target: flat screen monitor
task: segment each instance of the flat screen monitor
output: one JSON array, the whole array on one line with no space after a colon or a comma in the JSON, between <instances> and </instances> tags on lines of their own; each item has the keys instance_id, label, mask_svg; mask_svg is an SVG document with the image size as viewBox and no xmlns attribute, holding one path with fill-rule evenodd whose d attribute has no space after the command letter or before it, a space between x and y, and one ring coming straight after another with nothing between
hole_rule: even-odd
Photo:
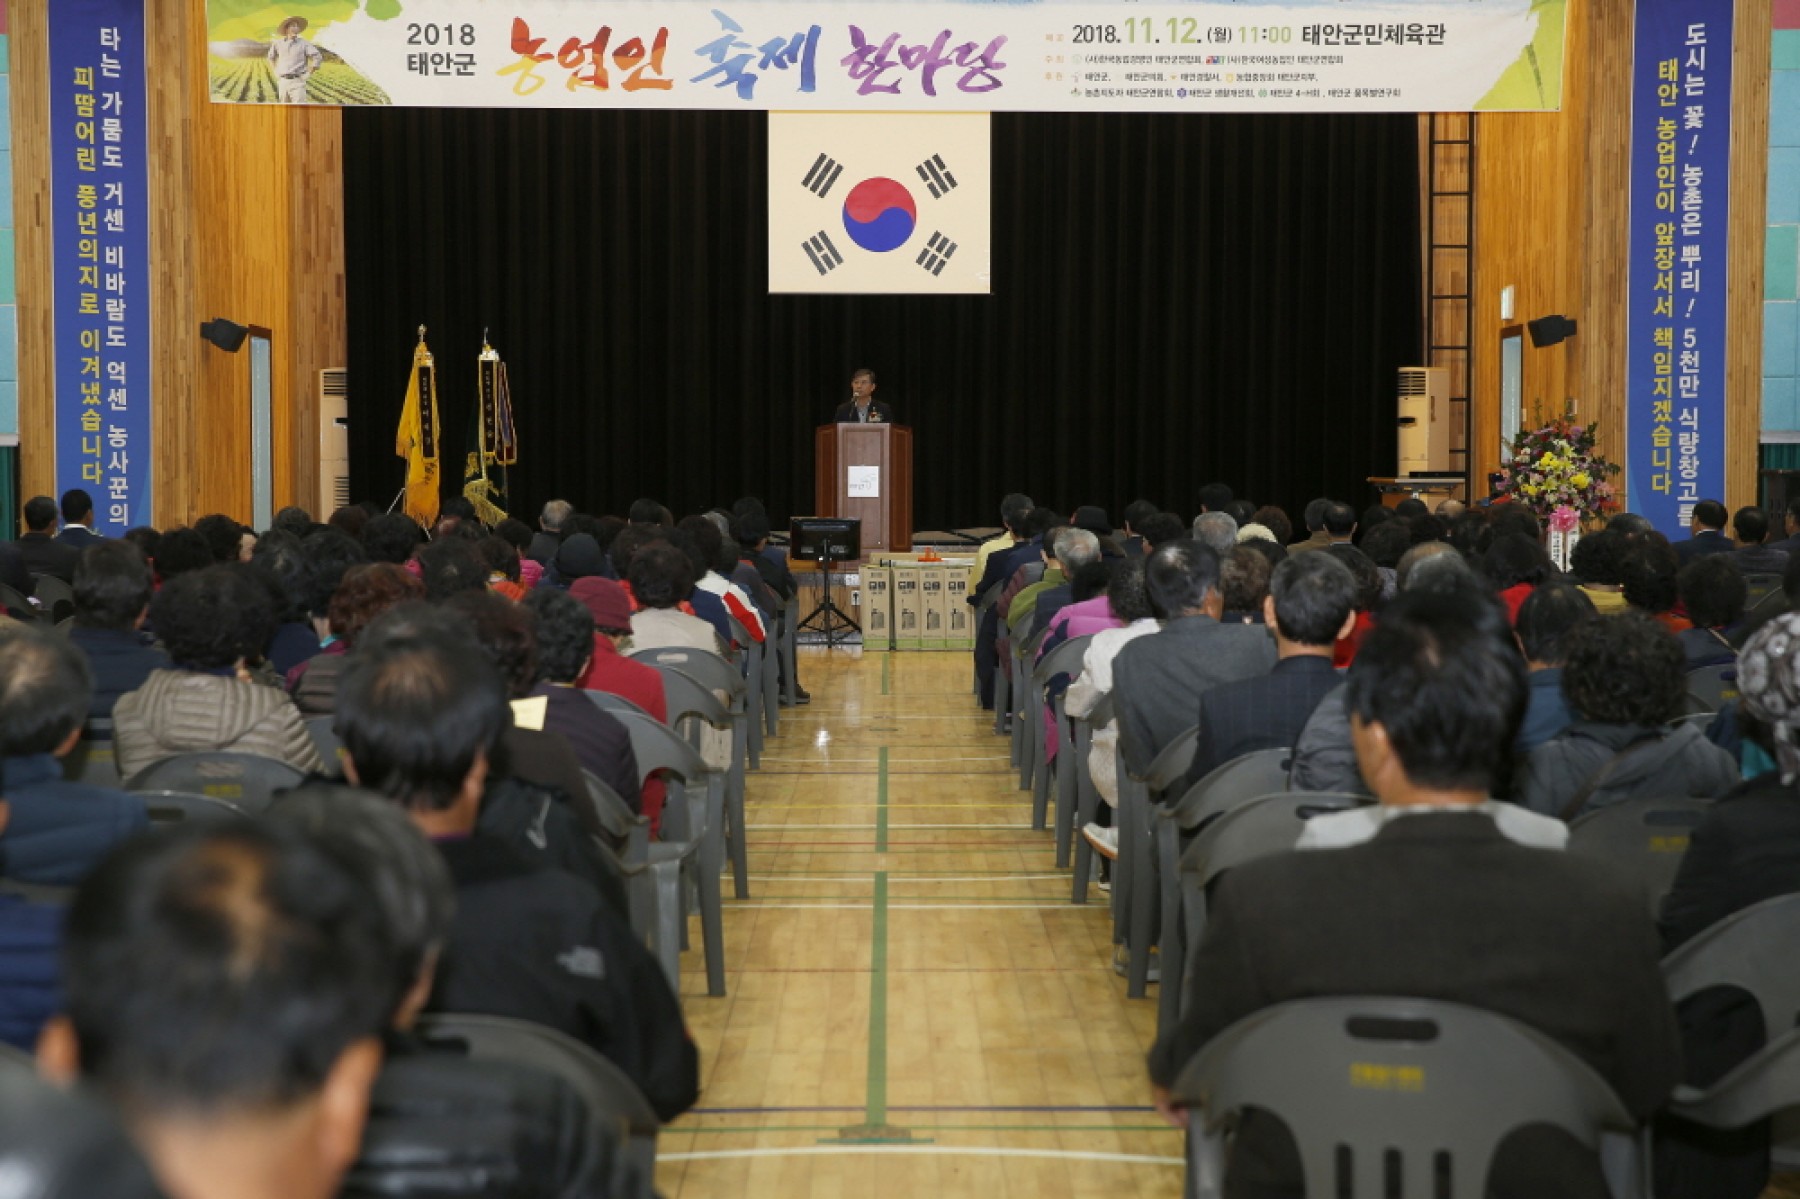
<instances>
[{"instance_id":1,"label":"flat screen monitor","mask_svg":"<svg viewBox=\"0 0 1800 1199\"><path fill-rule=\"evenodd\" d=\"M861 520L849 518L793 517L790 524L789 558L813 561L849 562L861 559Z\"/></svg>"}]
</instances>

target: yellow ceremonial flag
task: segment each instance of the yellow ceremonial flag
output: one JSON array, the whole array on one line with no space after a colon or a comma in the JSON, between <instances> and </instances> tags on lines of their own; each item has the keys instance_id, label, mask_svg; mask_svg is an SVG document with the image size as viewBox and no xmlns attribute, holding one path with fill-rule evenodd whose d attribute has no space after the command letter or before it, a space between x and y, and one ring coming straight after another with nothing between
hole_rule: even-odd
<instances>
[{"instance_id":1,"label":"yellow ceremonial flag","mask_svg":"<svg viewBox=\"0 0 1800 1199\"><path fill-rule=\"evenodd\" d=\"M421 325L397 436L396 454L408 462L405 492L404 512L428 530L435 524L439 511L439 435L434 360L425 343L425 327Z\"/></svg>"}]
</instances>

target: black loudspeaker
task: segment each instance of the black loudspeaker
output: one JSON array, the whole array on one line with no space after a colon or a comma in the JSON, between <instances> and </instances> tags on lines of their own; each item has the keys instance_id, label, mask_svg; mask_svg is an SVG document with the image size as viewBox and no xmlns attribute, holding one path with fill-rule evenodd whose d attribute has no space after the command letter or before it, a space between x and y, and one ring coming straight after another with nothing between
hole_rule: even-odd
<instances>
[{"instance_id":1,"label":"black loudspeaker","mask_svg":"<svg viewBox=\"0 0 1800 1199\"><path fill-rule=\"evenodd\" d=\"M1556 345L1577 333L1577 322L1559 314L1544 317L1528 322L1527 327L1534 348L1541 348Z\"/></svg>"},{"instance_id":2,"label":"black loudspeaker","mask_svg":"<svg viewBox=\"0 0 1800 1199\"><path fill-rule=\"evenodd\" d=\"M210 343L227 352L236 352L240 350L249 332L248 328L223 318L216 318L200 326L201 336Z\"/></svg>"}]
</instances>

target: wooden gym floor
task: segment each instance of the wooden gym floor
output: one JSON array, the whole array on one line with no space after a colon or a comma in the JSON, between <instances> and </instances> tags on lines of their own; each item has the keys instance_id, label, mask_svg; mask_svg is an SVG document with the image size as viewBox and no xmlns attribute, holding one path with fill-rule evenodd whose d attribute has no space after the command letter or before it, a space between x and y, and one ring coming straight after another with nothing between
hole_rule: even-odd
<instances>
[{"instance_id":1,"label":"wooden gym floor","mask_svg":"<svg viewBox=\"0 0 1800 1199\"><path fill-rule=\"evenodd\" d=\"M1095 889L1086 908L1069 905L1069 873L1054 869L1052 835L1030 830L1030 800L1007 765L1007 747L972 699L967 652L870 654L802 649L800 675L814 702L782 713L781 729L748 782L751 900L726 902L727 998L708 998L698 952L683 955L684 1012L702 1055L702 1094L696 1109L662 1133L657 1184L669 1199L751 1196L1127 1197L1180 1193L1182 1140L1151 1111L1142 1063L1155 1026L1153 1001L1126 1001L1123 980L1110 969L1110 925L1104 896Z\"/></svg>"}]
</instances>

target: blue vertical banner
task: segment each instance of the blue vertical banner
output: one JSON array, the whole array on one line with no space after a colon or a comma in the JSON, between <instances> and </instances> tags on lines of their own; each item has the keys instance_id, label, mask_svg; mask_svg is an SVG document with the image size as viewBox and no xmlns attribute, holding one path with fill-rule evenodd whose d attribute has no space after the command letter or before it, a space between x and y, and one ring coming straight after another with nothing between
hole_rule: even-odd
<instances>
[{"instance_id":1,"label":"blue vertical banner","mask_svg":"<svg viewBox=\"0 0 1800 1199\"><path fill-rule=\"evenodd\" d=\"M57 0L48 6L49 24L56 474L58 491L84 487L94 501L97 531L114 536L151 518L151 415L147 105L143 0Z\"/></svg>"},{"instance_id":2,"label":"blue vertical banner","mask_svg":"<svg viewBox=\"0 0 1800 1199\"><path fill-rule=\"evenodd\" d=\"M1631 151L1627 425L1629 506L1670 537L1682 537L1698 500L1725 500L1725 394L1727 310L1727 240L1734 0L1637 0L1635 14Z\"/></svg>"}]
</instances>

